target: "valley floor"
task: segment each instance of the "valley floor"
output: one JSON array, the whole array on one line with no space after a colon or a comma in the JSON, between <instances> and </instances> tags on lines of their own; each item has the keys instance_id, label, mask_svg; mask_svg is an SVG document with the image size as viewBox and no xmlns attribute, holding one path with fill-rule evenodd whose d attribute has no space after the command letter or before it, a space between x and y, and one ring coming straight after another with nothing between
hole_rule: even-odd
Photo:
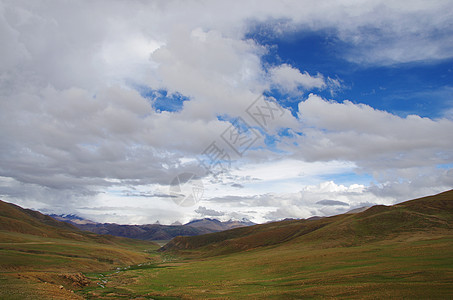
<instances>
[{"instance_id":1,"label":"valley floor","mask_svg":"<svg viewBox=\"0 0 453 300\"><path fill-rule=\"evenodd\" d=\"M84 297L79 294L83 289L92 286L98 286L99 279L86 277L92 272L100 272L128 264L147 263L160 261L160 257L154 252L158 247L155 243L114 238L105 238L93 235L92 239L82 236L83 240L70 240L66 238L52 238L4 231L0 231L0 299L83 299Z\"/></svg>"},{"instance_id":2,"label":"valley floor","mask_svg":"<svg viewBox=\"0 0 453 300\"><path fill-rule=\"evenodd\" d=\"M162 248L157 243L94 234L80 231L37 213L25 211L13 206L4 204L0 233L0 299L253 299L323 299L330 298L363 299L453 299L453 190L438 195L412 200L391 207L375 206L361 213L340 215L316 220L292 220L259 225L194 237L180 237L174 239Z\"/></svg>"},{"instance_id":3,"label":"valley floor","mask_svg":"<svg viewBox=\"0 0 453 300\"><path fill-rule=\"evenodd\" d=\"M356 247L341 247L322 249L296 244L256 250L204 259L184 259L163 255L161 263L142 264L119 270L100 273L86 274L91 281L99 283L77 290L76 294L88 299L118 299L122 298L157 299L199 299L203 298L222 299L241 299L245 298L260 299L339 298L357 299L386 298L436 299L447 299L453 296L453 236L430 236L418 235L399 238Z\"/></svg>"}]
</instances>

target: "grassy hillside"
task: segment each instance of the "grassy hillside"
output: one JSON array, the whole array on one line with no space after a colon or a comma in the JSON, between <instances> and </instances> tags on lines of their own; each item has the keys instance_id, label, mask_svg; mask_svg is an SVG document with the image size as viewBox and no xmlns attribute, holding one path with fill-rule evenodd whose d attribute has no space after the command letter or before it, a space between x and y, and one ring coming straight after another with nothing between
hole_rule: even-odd
<instances>
[{"instance_id":1,"label":"grassy hillside","mask_svg":"<svg viewBox=\"0 0 453 300\"><path fill-rule=\"evenodd\" d=\"M393 298L418 299L449 299L453 293L453 248L452 211L453 191L406 202L391 207L375 206L362 213L351 215L342 215L310 221L286 221L243 228L202 236L176 239L162 251L165 262L150 268L141 268L108 275L109 283L105 288L90 289L85 295L110 299L142 297L146 298L173 297L167 299L241 299L245 298L262 299L336 298L359 299Z\"/></svg>"},{"instance_id":2,"label":"grassy hillside","mask_svg":"<svg viewBox=\"0 0 453 300\"><path fill-rule=\"evenodd\" d=\"M120 297L172 297L184 299L245 299L309 299L313 298L382 299L450 299L453 292L453 259L452 255L453 243L453 235L409 235L396 239L374 242L360 246L321 248L316 248L295 243L290 243L274 247L265 247L253 250L201 259L177 260L168 263L160 264L158 268L135 270L109 275L109 283L105 289L97 289L93 292L108 299L116 299Z\"/></svg>"},{"instance_id":3,"label":"grassy hillside","mask_svg":"<svg viewBox=\"0 0 453 300\"><path fill-rule=\"evenodd\" d=\"M291 220L235 229L223 232L193 237L177 237L160 250L188 256L210 256L226 254L268 246L277 245L284 243L303 243L307 245L315 245L323 248L341 246L357 246L374 241L389 239L408 232L445 233L451 232L453 228L453 190L437 195L418 199L387 207L382 205L374 206L360 213L339 215L331 217L312 220Z\"/></svg>"},{"instance_id":4,"label":"grassy hillside","mask_svg":"<svg viewBox=\"0 0 453 300\"><path fill-rule=\"evenodd\" d=\"M13 204L0 201L0 230L21 233L31 234L41 236L52 236L56 237L60 236L60 230L71 231L78 230L73 226L64 222L60 222L48 216L42 214L38 212L27 209L25 209Z\"/></svg>"},{"instance_id":5,"label":"grassy hillside","mask_svg":"<svg viewBox=\"0 0 453 300\"><path fill-rule=\"evenodd\" d=\"M83 232L71 225L54 219L35 211L23 209L18 206L0 201L0 299L33 299L54 297L64 299L78 298L70 290L93 283L80 272L92 272L112 269L117 267L140 263L155 262L158 258L144 251L153 251L159 247L153 243L109 236L102 236L87 232Z\"/></svg>"},{"instance_id":6,"label":"grassy hillside","mask_svg":"<svg viewBox=\"0 0 453 300\"><path fill-rule=\"evenodd\" d=\"M291 220L235 229L218 233L188 238L177 238L153 256L146 256L143 250L157 249L128 240L109 241L114 244L92 242L92 238L82 234L88 241L81 241L12 232L8 232L9 245L2 244L2 255L13 251L13 256L5 259L11 264L3 262L3 271L0 275L0 298L25 299L51 298L64 299L236 299L290 299L313 298L379 299L383 298L412 299L450 299L453 291L453 190L441 194L405 202L391 207L375 206L361 213L344 215L312 220ZM131 266L112 270L111 266L127 262ZM145 263L139 262L141 255L145 255ZM83 273L65 270L83 269ZM124 258L117 251L123 251ZM24 256L13 260L19 254ZM105 257L112 261L102 261ZM139 256L133 258L132 252Z\"/></svg>"}]
</instances>

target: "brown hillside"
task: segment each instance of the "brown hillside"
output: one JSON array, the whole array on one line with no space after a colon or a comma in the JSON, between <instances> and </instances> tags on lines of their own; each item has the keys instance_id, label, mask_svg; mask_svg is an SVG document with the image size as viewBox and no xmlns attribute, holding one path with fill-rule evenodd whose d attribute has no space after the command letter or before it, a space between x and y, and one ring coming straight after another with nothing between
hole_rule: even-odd
<instances>
[{"instance_id":1,"label":"brown hillside","mask_svg":"<svg viewBox=\"0 0 453 300\"><path fill-rule=\"evenodd\" d=\"M230 230L222 232L193 237L177 237L160 250L163 251L176 252L180 254L209 256L225 254L267 246L278 245L285 243L300 243L317 245L323 247L352 246L374 241L395 237L401 234L437 231L453 232L453 190L439 194L408 201L392 206L376 205L358 214L345 214L314 220L293 220L277 222Z\"/></svg>"},{"instance_id":2,"label":"brown hillside","mask_svg":"<svg viewBox=\"0 0 453 300\"><path fill-rule=\"evenodd\" d=\"M73 225L58 221L50 217L33 210L25 209L10 203L4 202L0 200L0 230L29 234L33 235L55 237L61 236L59 230L70 231L79 231Z\"/></svg>"},{"instance_id":3,"label":"brown hillside","mask_svg":"<svg viewBox=\"0 0 453 300\"><path fill-rule=\"evenodd\" d=\"M111 244L122 243L128 240L127 238L116 237L108 235L100 235L84 231L82 231L73 225L68 223L56 220L49 216L43 214L39 212L28 209L24 209L19 206L9 203L0 200L0 231L13 233L24 234L48 238L58 238L106 244Z\"/></svg>"}]
</instances>

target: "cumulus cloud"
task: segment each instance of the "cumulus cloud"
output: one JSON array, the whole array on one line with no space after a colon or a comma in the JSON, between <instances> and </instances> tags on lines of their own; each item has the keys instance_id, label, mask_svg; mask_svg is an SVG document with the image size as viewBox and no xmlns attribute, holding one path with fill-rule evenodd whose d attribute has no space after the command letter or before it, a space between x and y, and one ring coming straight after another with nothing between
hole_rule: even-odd
<instances>
[{"instance_id":1,"label":"cumulus cloud","mask_svg":"<svg viewBox=\"0 0 453 300\"><path fill-rule=\"evenodd\" d=\"M426 193L442 191L452 186L453 180L451 172L436 166L450 163L453 158L453 143L449 136L453 129L453 122L448 119L439 119L435 120L412 115L403 118L384 111L377 110L367 105L353 103L347 100L342 103L331 100L329 101L313 94L299 104L299 117L304 135L297 138L297 147L287 147L287 151L292 151L294 155L312 161L323 161L338 160L351 161L355 163L359 172L371 174L381 185L370 188L376 193L382 195L397 195L402 200L410 195L417 196Z\"/></svg>"},{"instance_id":2,"label":"cumulus cloud","mask_svg":"<svg viewBox=\"0 0 453 300\"><path fill-rule=\"evenodd\" d=\"M160 81L156 83L163 87L172 91L177 91L184 95L191 97L194 101L185 102L182 117L186 117L193 119L199 118L205 120L210 120L220 114L237 116L245 111L247 102L251 102L258 97L265 86L261 81L262 71L260 56L264 53L264 49L250 40L239 40L224 36L221 32L212 30L206 31L198 28L190 31L183 29L171 33L166 44L152 54L152 58L159 66L157 70Z\"/></svg>"},{"instance_id":3,"label":"cumulus cloud","mask_svg":"<svg viewBox=\"0 0 453 300\"><path fill-rule=\"evenodd\" d=\"M243 188L245 187L241 184L237 183L235 183L231 184L232 187L239 188Z\"/></svg>"},{"instance_id":4,"label":"cumulus cloud","mask_svg":"<svg viewBox=\"0 0 453 300\"><path fill-rule=\"evenodd\" d=\"M337 159L357 162L361 167L377 169L423 167L429 165L447 163L453 159L453 142L449 137L453 129L453 121L446 119L434 120L413 115L403 118L384 111L377 110L367 105L361 104L355 104L349 101L339 102L326 100L312 94L306 100L299 103L299 117L303 124L305 135L299 140L301 147L297 149L301 155L310 160L328 160Z\"/></svg>"},{"instance_id":5,"label":"cumulus cloud","mask_svg":"<svg viewBox=\"0 0 453 300\"><path fill-rule=\"evenodd\" d=\"M318 74L315 76L311 76L306 72L302 73L297 69L287 64L283 64L276 67L271 68L269 72L271 77L271 81L277 86L286 92L296 92L299 87L300 87L306 90L310 90L315 88L320 89L324 88L326 84L322 75Z\"/></svg>"},{"instance_id":6,"label":"cumulus cloud","mask_svg":"<svg viewBox=\"0 0 453 300\"><path fill-rule=\"evenodd\" d=\"M322 200L315 203L317 204L331 206L339 206L337 205L344 206L349 206L349 204L341 201L335 200L331 200L325 199L327 200Z\"/></svg>"},{"instance_id":7,"label":"cumulus cloud","mask_svg":"<svg viewBox=\"0 0 453 300\"><path fill-rule=\"evenodd\" d=\"M206 207L215 207L220 206L226 211L234 211L238 213L245 214L251 209L255 212L248 218L255 222L262 222L273 221L288 218L308 218L314 216L323 216L344 213L352 209L379 204L390 205L403 200L391 194L385 195L384 194L378 195L364 185L354 184L346 185L338 184L333 181L324 181L320 183L312 185L306 185L297 192L291 192L269 193L250 196L239 196L227 195L220 197L211 198L205 201ZM337 199L335 200L325 200L327 199Z\"/></svg>"},{"instance_id":8,"label":"cumulus cloud","mask_svg":"<svg viewBox=\"0 0 453 300\"><path fill-rule=\"evenodd\" d=\"M225 213L221 212L211 209L207 209L206 207L200 206L199 208L194 211L204 217L205 216L207 216L216 217L225 215Z\"/></svg>"},{"instance_id":9,"label":"cumulus cloud","mask_svg":"<svg viewBox=\"0 0 453 300\"><path fill-rule=\"evenodd\" d=\"M47 88L39 95L23 95L3 101L0 105L3 111L10 111L9 115L0 121L4 129L0 134L3 141L2 164L1 172L19 177L25 182L47 185L64 183L66 179L83 184L89 184L89 180L93 179L93 185L107 184L106 179L110 178L129 180L139 180L144 179L155 182L167 183L169 179L168 170L177 167L179 154L165 152L159 145L166 145L165 141L171 139L161 130L155 130L153 123L160 119L162 125L168 121L165 115L158 115L152 111L149 103L135 91L112 87L95 96L83 90L74 88L60 92L52 88ZM184 144L184 135L176 142ZM172 160L170 167L164 168L163 163L169 164ZM192 126L187 124L186 129Z\"/></svg>"},{"instance_id":10,"label":"cumulus cloud","mask_svg":"<svg viewBox=\"0 0 453 300\"><path fill-rule=\"evenodd\" d=\"M261 24L269 24L269 35L283 35L300 31L328 31L345 46L339 55L351 61L380 64L452 58L452 18L449 2L414 1L410 6L393 1L371 1L359 4L332 0L324 3L291 1L279 6L273 1L245 1L233 4L224 2L136 1L111 1L50 3L43 1L0 1L0 8L0 151L0 183L2 196L35 207L75 207L102 200L112 187L120 189L157 185L162 190L131 192L130 198L164 200L165 188L177 174L184 172L205 173L194 158L231 124L223 116L247 118L246 109L263 91L276 86L285 91L330 89L334 95L342 81L319 74L310 74L287 63L276 64L268 70L261 59L270 49L246 37ZM340 103L311 96L299 104L299 116L294 116L287 110L269 129L268 134L275 135L282 127L292 134L275 139L283 152L268 149L263 137L235 167L239 178L254 177L269 182L287 178L287 170L294 177L306 161L333 161L339 168L355 166L377 178L377 184L361 191L361 195L378 195L383 199L414 187L419 180L430 191L428 182L438 189L453 184L450 170L436 169L436 165L451 162L453 148L448 133L453 130L451 119L433 120L416 116L400 117L347 101ZM284 205L300 217L323 212L300 208L327 199L349 202L325 192L320 188L309 202L288 203L256 192L251 198L258 205L266 203L266 211L255 210L261 217L273 210L275 218L288 212L270 205ZM137 91L137 86L178 93L187 98L179 112L155 111L148 98ZM278 161L282 155L290 156L295 167L284 161L272 171L264 167L271 160ZM248 181L238 181L234 190L246 194ZM243 202L245 196L221 195L233 203ZM124 218L117 216L115 220L125 220L140 212L137 205ZM155 218L174 222L174 218L163 217L164 207ZM134 223L150 219L135 217ZM416 177L421 167L425 176ZM182 216L172 207L171 214Z\"/></svg>"}]
</instances>

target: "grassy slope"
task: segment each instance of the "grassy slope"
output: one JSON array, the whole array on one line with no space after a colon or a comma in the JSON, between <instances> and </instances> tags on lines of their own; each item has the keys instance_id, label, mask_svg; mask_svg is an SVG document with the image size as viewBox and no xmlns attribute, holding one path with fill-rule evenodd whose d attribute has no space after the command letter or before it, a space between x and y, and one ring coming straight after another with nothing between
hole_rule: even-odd
<instances>
[{"instance_id":1,"label":"grassy slope","mask_svg":"<svg viewBox=\"0 0 453 300\"><path fill-rule=\"evenodd\" d=\"M158 244L110 236L101 236L87 232L83 232L69 224L55 220L38 212L23 209L15 205L0 201L0 299L58 298L65 299L78 298L70 290L89 283L80 272L90 272L111 269L115 267L152 261L156 260L157 256L151 257L145 250L152 251L158 248Z\"/></svg>"},{"instance_id":2,"label":"grassy slope","mask_svg":"<svg viewBox=\"0 0 453 300\"><path fill-rule=\"evenodd\" d=\"M359 214L338 216L311 221L287 221L244 228L198 237L177 239L171 243L173 249L162 252L163 262L142 264L118 271L108 271L112 264L88 256L105 257L109 256L96 254L96 250L105 251L109 246L108 242L100 247L89 241L76 241L71 245L66 238L63 245L51 244L61 237L32 237L14 233L8 238L11 247L20 240L21 254L28 255L31 270L41 270L44 260L49 259L55 268L52 272L16 272L10 269L0 274L0 284L10 290L16 286L16 298L34 298L20 294L34 289L34 297L38 294L69 299L82 296L89 299L151 298L156 299L172 299L177 298L198 299L202 298L237 299L248 297L256 299L287 299L340 297L351 298L440 298L445 299L453 296L453 250L452 215L453 190L436 196L410 201L391 207L377 206ZM101 273L85 274L94 282L101 282L103 286L93 284L74 286L77 282L65 279L58 266L72 269L76 264L82 269L84 258L94 264L86 266L88 271L105 270ZM116 250L124 246L123 250L143 254L143 245L111 245ZM21 259L9 267L25 264L25 259ZM52 251L70 254L53 256ZM50 288L41 281L52 281ZM58 284L63 284L64 290L58 290ZM25 281L17 276L30 276ZM76 294L69 293L69 289L76 290ZM91 244L94 248L86 251ZM78 247L86 247L84 252ZM44 247L46 252L40 253Z\"/></svg>"},{"instance_id":3,"label":"grassy slope","mask_svg":"<svg viewBox=\"0 0 453 300\"><path fill-rule=\"evenodd\" d=\"M206 257L243 251L262 247L294 242L308 244L315 244L319 247L352 246L387 239L406 232L451 232L453 228L453 190L441 194L409 201L390 207L379 205L357 214L346 214L315 220L295 220L278 222L237 229L194 237L179 237L174 239L161 250L187 256Z\"/></svg>"},{"instance_id":4,"label":"grassy slope","mask_svg":"<svg viewBox=\"0 0 453 300\"><path fill-rule=\"evenodd\" d=\"M342 215L315 221L288 221L232 230L200 237L178 239L172 243L174 251L164 251L168 259L177 254L178 260L161 264L157 267L132 270L110 275L108 287L89 292L106 298L131 297L143 296L156 298L162 296L194 299L205 298L231 299L248 297L260 299L326 298L335 297L358 298L440 298L445 299L453 296L453 248L452 215L453 190L439 195L406 202L392 207L377 206L357 215Z\"/></svg>"},{"instance_id":5,"label":"grassy slope","mask_svg":"<svg viewBox=\"0 0 453 300\"><path fill-rule=\"evenodd\" d=\"M298 244L289 244L273 248L264 248L221 256L212 257L208 259L183 261L162 265L160 269L137 270L115 275L110 279L109 292L128 290L130 296L170 296L195 299L204 298L243 298L247 296L260 299L276 298L285 299L309 297L386 298L394 297L418 299L439 298L447 299L453 292L453 260L451 252L453 244L453 238L442 236L420 236L418 240L408 235L406 240L394 240L376 242L361 246L318 249ZM123 285L126 278L138 278L138 280Z\"/></svg>"}]
</instances>

